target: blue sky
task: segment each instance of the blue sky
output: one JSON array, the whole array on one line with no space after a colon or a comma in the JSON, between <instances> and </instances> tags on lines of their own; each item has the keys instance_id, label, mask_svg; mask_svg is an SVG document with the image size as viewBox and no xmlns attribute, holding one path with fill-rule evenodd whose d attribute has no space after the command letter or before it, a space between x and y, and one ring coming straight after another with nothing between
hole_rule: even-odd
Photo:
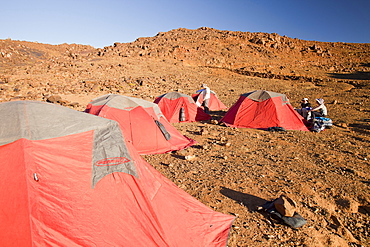
<instances>
[{"instance_id":1,"label":"blue sky","mask_svg":"<svg viewBox=\"0 0 370 247\"><path fill-rule=\"evenodd\" d=\"M57 0L1 0L0 31L0 39L10 39L52 44L73 43L91 45L97 48L111 45L116 42L126 43L135 41L139 37L153 37L159 32L165 32L179 28L196 29L200 27L209 27L221 30L275 33L297 39L331 42L370 43L370 0Z\"/></svg>"}]
</instances>

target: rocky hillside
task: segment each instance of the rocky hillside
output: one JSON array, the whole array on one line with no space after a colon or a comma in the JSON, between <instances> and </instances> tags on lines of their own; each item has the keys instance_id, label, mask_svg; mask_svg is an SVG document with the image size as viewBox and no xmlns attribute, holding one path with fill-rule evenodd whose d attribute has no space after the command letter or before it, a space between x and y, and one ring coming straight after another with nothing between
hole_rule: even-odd
<instances>
[{"instance_id":1,"label":"rocky hillside","mask_svg":"<svg viewBox=\"0 0 370 247\"><path fill-rule=\"evenodd\" d=\"M330 43L307 41L290 38L276 34L222 31L209 28L201 28L196 30L179 29L164 33L159 33L154 37L137 39L134 43L116 43L111 47L106 47L98 52L99 56L144 57L175 60L186 65L221 68L238 71L243 74L273 78L293 78L301 76L308 77L335 77L335 73L361 72L368 71L369 64L363 62L368 61L370 44L360 44Z\"/></svg>"},{"instance_id":2,"label":"rocky hillside","mask_svg":"<svg viewBox=\"0 0 370 247\"><path fill-rule=\"evenodd\" d=\"M148 162L183 189L213 209L236 217L230 235L229 246L370 246L370 162L370 117L370 44L335 43L299 40L275 34L223 31L203 27L195 30L178 29L158 34L154 37L142 37L131 43L116 43L101 49L75 44L50 45L23 41L0 40L0 102L15 100L35 100L52 102L83 111L90 100L103 94L112 93L142 98L151 101L159 95L172 91L178 91L190 95L200 88L200 84L207 83L223 102L229 107L233 105L242 93L262 89L287 94L292 105L298 107L302 98L307 96L313 103L315 98L324 98L334 124L333 128L319 133L292 131L278 133L251 129L236 129L223 126L216 121L182 124L175 125L183 133L199 143L183 151L169 154L143 156ZM309 223L296 231L265 214L255 210L258 205L277 197L282 193L287 194L297 202L299 212ZM213 120L219 120L227 111L212 112Z\"/></svg>"}]
</instances>

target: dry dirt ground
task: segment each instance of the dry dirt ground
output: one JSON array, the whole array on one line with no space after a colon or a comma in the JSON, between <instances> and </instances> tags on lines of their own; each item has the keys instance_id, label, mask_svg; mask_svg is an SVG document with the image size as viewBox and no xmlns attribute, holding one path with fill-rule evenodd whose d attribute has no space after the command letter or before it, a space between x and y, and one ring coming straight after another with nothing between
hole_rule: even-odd
<instances>
[{"instance_id":1,"label":"dry dirt ground","mask_svg":"<svg viewBox=\"0 0 370 247\"><path fill-rule=\"evenodd\" d=\"M102 49L79 45L51 45L0 39L0 101L21 100L32 100L47 101L82 111L92 98L108 93L113 93L142 98L152 102L156 96L172 91L178 91L190 95L200 88L201 83L206 83L217 93L220 100L229 107L233 105L242 93L260 89L287 94L293 106L298 108L301 98L308 97L312 103L316 97L324 98L334 127L318 133L298 131L274 132L252 129L239 129L227 127L210 121L174 124L181 133L199 142L188 149L171 153L142 156L152 165L181 188L214 210L236 216L227 246L370 246L370 148L370 86L370 44L327 43L298 40L273 34L220 31L208 28L201 28L196 30L179 29L147 38L140 38L134 42L125 44L117 43ZM263 211L256 211L256 207L281 195L286 194L297 202L299 212L308 222L300 228L294 229L280 222ZM219 120L226 111L211 112L214 120ZM188 161L187 156L194 157Z\"/></svg>"}]
</instances>

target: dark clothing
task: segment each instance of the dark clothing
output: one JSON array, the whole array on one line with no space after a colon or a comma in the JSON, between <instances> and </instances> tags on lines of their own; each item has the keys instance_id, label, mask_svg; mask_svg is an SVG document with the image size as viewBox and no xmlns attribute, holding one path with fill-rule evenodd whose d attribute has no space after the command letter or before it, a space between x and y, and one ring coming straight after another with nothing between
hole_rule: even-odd
<instances>
[{"instance_id":1,"label":"dark clothing","mask_svg":"<svg viewBox=\"0 0 370 247\"><path fill-rule=\"evenodd\" d=\"M311 117L314 119L317 117L326 117L326 115L323 115L322 112L315 111L311 111L311 115L312 113Z\"/></svg>"},{"instance_id":2,"label":"dark clothing","mask_svg":"<svg viewBox=\"0 0 370 247\"><path fill-rule=\"evenodd\" d=\"M301 103L301 108L307 108L311 107L311 105L308 101L307 103Z\"/></svg>"},{"instance_id":3,"label":"dark clothing","mask_svg":"<svg viewBox=\"0 0 370 247\"><path fill-rule=\"evenodd\" d=\"M205 99L203 102L204 110L205 113L209 114L209 99Z\"/></svg>"}]
</instances>

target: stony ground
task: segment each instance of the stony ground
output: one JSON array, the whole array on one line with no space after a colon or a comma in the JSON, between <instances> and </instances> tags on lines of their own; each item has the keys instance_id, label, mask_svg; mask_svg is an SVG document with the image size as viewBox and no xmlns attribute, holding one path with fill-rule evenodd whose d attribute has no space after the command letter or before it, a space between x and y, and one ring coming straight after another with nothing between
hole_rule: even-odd
<instances>
[{"instance_id":1,"label":"stony ground","mask_svg":"<svg viewBox=\"0 0 370 247\"><path fill-rule=\"evenodd\" d=\"M196 30L179 29L126 44L117 43L102 50L87 46L66 44L57 46L0 39L0 101L19 100L33 100L48 101L82 111L92 98L108 93L113 93L142 98L152 102L156 96L172 91L178 91L190 95L199 89L200 84L205 82L228 107L232 106L242 93L260 89L287 94L293 106L298 108L301 98L325 98L334 127L319 133L297 131L273 132L251 129L237 129L223 126L214 121L174 124L182 133L199 142L188 149L171 153L142 156L152 165L181 188L216 211L236 216L227 246L370 246L370 206L370 98L369 93L370 71L370 44L321 43L298 40L273 34L232 32L203 28ZM285 193L297 202L299 213L308 221L302 228L293 229L262 211L256 211L257 206L276 198ZM219 120L227 111L212 112L213 120Z\"/></svg>"},{"instance_id":2,"label":"stony ground","mask_svg":"<svg viewBox=\"0 0 370 247\"><path fill-rule=\"evenodd\" d=\"M252 129L236 129L213 124L209 122L199 123L183 123L175 125L185 135L199 142L186 150L168 154L145 156L149 163L187 192L215 210L237 216L230 235L229 246L366 246L370 244L369 227L369 182L369 162L370 158L369 147L369 120L364 113L361 118L349 120L349 115L355 114L346 109L355 106L356 102L340 102L346 97L336 95L336 103L327 105L331 112L338 112L339 116L332 114L336 126L319 133L297 131L271 132ZM277 198L282 194L288 195L298 203L299 213L309 222L304 226L296 230L282 224L267 214L256 211L256 207L267 201ZM228 97L236 100L241 89L236 87ZM226 112L214 112L213 119L219 119ZM247 85L259 83L252 78L245 78ZM268 85L268 78L259 82ZM194 159L187 160L187 156Z\"/></svg>"}]
</instances>

